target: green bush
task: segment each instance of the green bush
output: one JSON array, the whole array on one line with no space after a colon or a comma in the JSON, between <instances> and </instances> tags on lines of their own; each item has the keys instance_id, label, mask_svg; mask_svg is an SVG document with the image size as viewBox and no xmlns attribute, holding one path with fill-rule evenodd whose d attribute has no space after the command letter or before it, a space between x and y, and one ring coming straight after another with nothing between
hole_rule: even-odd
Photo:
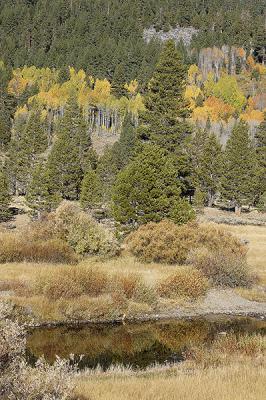
<instances>
[{"instance_id":1,"label":"green bush","mask_svg":"<svg viewBox=\"0 0 266 400\"><path fill-rule=\"evenodd\" d=\"M174 264L182 264L186 263L187 258L192 249L200 248L203 246L209 249L218 249L225 248L229 250L234 254L238 255L245 254L246 250L239 240L223 229L211 224L205 224L199 225L195 223L179 226L171 221L166 220L158 223L152 222L142 226L126 238L125 244L130 253L142 261L147 262L154 262Z\"/></svg>"},{"instance_id":2,"label":"green bush","mask_svg":"<svg viewBox=\"0 0 266 400\"><path fill-rule=\"evenodd\" d=\"M160 282L157 288L158 293L162 297L174 298L179 297L186 297L197 298L205 294L208 288L208 282L201 272L195 269L187 267L179 268L176 272L172 274L168 277Z\"/></svg>"},{"instance_id":3,"label":"green bush","mask_svg":"<svg viewBox=\"0 0 266 400\"><path fill-rule=\"evenodd\" d=\"M235 254L226 249L222 248L218 250L211 251L207 249L203 248L195 251L191 254L188 260L193 266L199 270L210 280L213 285L217 286L236 287L241 286L248 287L253 283L255 278L250 273L245 255Z\"/></svg>"}]
</instances>

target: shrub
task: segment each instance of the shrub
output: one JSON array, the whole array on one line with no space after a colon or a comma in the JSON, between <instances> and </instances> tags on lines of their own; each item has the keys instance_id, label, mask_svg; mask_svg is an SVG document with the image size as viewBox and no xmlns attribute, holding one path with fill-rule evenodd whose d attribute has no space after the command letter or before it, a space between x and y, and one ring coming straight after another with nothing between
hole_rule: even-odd
<instances>
[{"instance_id":1,"label":"shrub","mask_svg":"<svg viewBox=\"0 0 266 400\"><path fill-rule=\"evenodd\" d=\"M112 290L116 292L122 292L125 296L127 299L131 299L138 288L143 282L141 276L138 274L131 273L129 274L118 274L113 277L112 284Z\"/></svg>"},{"instance_id":2,"label":"shrub","mask_svg":"<svg viewBox=\"0 0 266 400\"><path fill-rule=\"evenodd\" d=\"M213 285L220 286L236 287L241 286L250 286L254 280L250 273L245 256L233 253L223 248L219 250L210 251L203 248L195 251L191 254L188 260L193 266L199 270L209 279Z\"/></svg>"},{"instance_id":3,"label":"shrub","mask_svg":"<svg viewBox=\"0 0 266 400\"><path fill-rule=\"evenodd\" d=\"M32 262L72 263L77 263L77 258L74 252L69 245L60 239L53 238L42 241L36 241L26 234L24 235L15 233L11 234L7 233L8 234L2 234L0 238L0 263L29 261Z\"/></svg>"},{"instance_id":4,"label":"shrub","mask_svg":"<svg viewBox=\"0 0 266 400\"><path fill-rule=\"evenodd\" d=\"M188 297L197 298L205 294L207 290L208 286L208 282L206 278L202 274L200 271L190 268L179 268L176 272L172 274L168 277L160 282L157 288L159 295L163 297L173 298L180 297Z\"/></svg>"},{"instance_id":5,"label":"shrub","mask_svg":"<svg viewBox=\"0 0 266 400\"><path fill-rule=\"evenodd\" d=\"M97 222L89 215L84 212L77 206L67 202L63 202L56 211L54 215L58 232L60 232L61 235L75 251L77 253L83 255L103 255L114 256L119 253L119 246L117 241L112 233Z\"/></svg>"},{"instance_id":6,"label":"shrub","mask_svg":"<svg viewBox=\"0 0 266 400\"><path fill-rule=\"evenodd\" d=\"M96 297L81 296L73 301L68 301L61 298L59 305L60 312L64 317L64 319L72 320L74 319L79 320L98 320L111 319L121 317L121 313L125 312L127 305L124 301L123 304L116 303L113 298L109 295L104 295Z\"/></svg>"},{"instance_id":7,"label":"shrub","mask_svg":"<svg viewBox=\"0 0 266 400\"><path fill-rule=\"evenodd\" d=\"M63 202L55 212L50 214L42 220L30 223L29 227L22 234L14 233L5 233L0 236L0 263L25 261L62 263L75 264L78 260L78 255L92 255L113 256L119 254L119 245L112 232L105 228L78 207L68 202Z\"/></svg>"},{"instance_id":8,"label":"shrub","mask_svg":"<svg viewBox=\"0 0 266 400\"><path fill-rule=\"evenodd\" d=\"M58 358L54 365L50 366L42 359L38 360L34 368L28 365L25 359L26 337L26 333L23 327L16 322L11 321L9 318L12 313L12 304L0 302L0 397L4 399L37 400L41 398L48 400L67 400L73 397L73 371L68 361L61 360Z\"/></svg>"},{"instance_id":9,"label":"shrub","mask_svg":"<svg viewBox=\"0 0 266 400\"><path fill-rule=\"evenodd\" d=\"M170 221L165 220L159 223L152 222L142 226L137 230L129 235L125 240L126 247L133 255L142 261L147 262L154 262L174 264L184 264L191 250L197 248L204 246L209 249L216 249L225 248L238 255L246 253L246 249L241 242L223 229L211 224L205 224L199 225L195 223L179 226Z\"/></svg>"},{"instance_id":10,"label":"shrub","mask_svg":"<svg viewBox=\"0 0 266 400\"><path fill-rule=\"evenodd\" d=\"M63 298L69 299L78 297L84 295L97 296L105 292L107 288L109 280L108 275L104 272L99 271L94 268L87 268L80 266L76 266L74 267L61 267L52 275L47 275L42 276L35 282L34 289L36 293L42 294L51 299L55 300Z\"/></svg>"}]
</instances>

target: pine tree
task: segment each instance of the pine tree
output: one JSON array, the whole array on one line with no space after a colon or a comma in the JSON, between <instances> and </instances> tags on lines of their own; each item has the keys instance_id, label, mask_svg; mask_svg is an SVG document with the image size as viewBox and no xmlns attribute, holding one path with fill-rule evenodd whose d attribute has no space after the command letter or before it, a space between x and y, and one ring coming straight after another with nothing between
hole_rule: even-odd
<instances>
[{"instance_id":1,"label":"pine tree","mask_svg":"<svg viewBox=\"0 0 266 400\"><path fill-rule=\"evenodd\" d=\"M125 72L125 68L123 64L121 62L119 65L118 63L115 69L112 81L112 94L119 98L126 95L126 91L124 87L126 81Z\"/></svg>"},{"instance_id":2,"label":"pine tree","mask_svg":"<svg viewBox=\"0 0 266 400\"><path fill-rule=\"evenodd\" d=\"M105 152L99 159L96 171L97 174L102 186L102 204L108 205L111 200L111 196L112 188L116 178L119 171L115 162L113 156L112 148L107 148Z\"/></svg>"},{"instance_id":3,"label":"pine tree","mask_svg":"<svg viewBox=\"0 0 266 400\"><path fill-rule=\"evenodd\" d=\"M136 129L129 114L127 114L123 123L122 130L120 136L119 141L114 144L112 148L113 160L118 170L123 169L128 163L134 154L137 143L136 133Z\"/></svg>"},{"instance_id":4,"label":"pine tree","mask_svg":"<svg viewBox=\"0 0 266 400\"><path fill-rule=\"evenodd\" d=\"M26 197L27 204L31 208L33 215L37 215L39 219L42 214L50 211L56 208L60 201L60 198L56 194L51 192L50 188L49 177L46 167L42 162L34 169L29 185Z\"/></svg>"},{"instance_id":5,"label":"pine tree","mask_svg":"<svg viewBox=\"0 0 266 400\"><path fill-rule=\"evenodd\" d=\"M260 125L257 131L255 136L256 144L256 150L258 162L258 173L259 177L258 184L258 192L259 196L266 192L266 113L265 115L265 119Z\"/></svg>"},{"instance_id":6,"label":"pine tree","mask_svg":"<svg viewBox=\"0 0 266 400\"><path fill-rule=\"evenodd\" d=\"M127 167L118 174L113 190L113 213L117 222L124 224L129 224L134 226L152 221L159 221L165 218L169 218L179 223L186 222L194 216L193 211L187 202L180 198L180 189L177 177L177 171L170 156L166 154L165 150L156 145L150 144L145 144L142 152L129 163Z\"/></svg>"},{"instance_id":7,"label":"pine tree","mask_svg":"<svg viewBox=\"0 0 266 400\"><path fill-rule=\"evenodd\" d=\"M222 195L227 200L235 207L236 212L240 212L241 208L244 204L249 205L253 203L256 195L257 183L258 179L257 170L256 154L249 135L247 125L242 121L235 126L229 139L226 145L223 160L223 175L221 180L222 186Z\"/></svg>"},{"instance_id":8,"label":"pine tree","mask_svg":"<svg viewBox=\"0 0 266 400\"><path fill-rule=\"evenodd\" d=\"M53 146L50 154L48 158L48 162L47 167L51 186L50 190L55 191L64 199L75 200L79 198L81 184L85 171L87 167L86 164L91 142L88 133L87 128L82 115L75 101L72 98L65 110L63 118L59 122L55 133L57 138Z\"/></svg>"},{"instance_id":9,"label":"pine tree","mask_svg":"<svg viewBox=\"0 0 266 400\"><path fill-rule=\"evenodd\" d=\"M44 123L41 120L41 116L39 110L34 110L30 112L29 116L20 116L15 120L12 138L9 147L9 153L8 170L10 181L16 194L25 194L31 177L32 171L38 162L40 156L46 149L48 145L47 136Z\"/></svg>"},{"instance_id":10,"label":"pine tree","mask_svg":"<svg viewBox=\"0 0 266 400\"><path fill-rule=\"evenodd\" d=\"M209 207L211 207L213 204L215 196L219 190L220 186L220 181L222 173L222 153L221 146L216 137L212 132L207 138L203 146L202 153L199 160L199 164L198 168L194 170L196 184L205 195Z\"/></svg>"},{"instance_id":11,"label":"pine tree","mask_svg":"<svg viewBox=\"0 0 266 400\"><path fill-rule=\"evenodd\" d=\"M174 41L168 41L163 48L161 55L152 78L149 84L148 91L145 100L146 111L143 114L139 131L140 137L144 140L148 140L160 146L170 152L179 154L181 150L180 146L191 132L189 125L185 122L185 118L189 116L189 109L188 104L184 97L186 73L186 69L176 49Z\"/></svg>"},{"instance_id":12,"label":"pine tree","mask_svg":"<svg viewBox=\"0 0 266 400\"><path fill-rule=\"evenodd\" d=\"M7 145L10 140L11 134L11 117L9 111L6 106L4 101L4 97L3 97L0 89L0 150L2 147L2 149Z\"/></svg>"},{"instance_id":13,"label":"pine tree","mask_svg":"<svg viewBox=\"0 0 266 400\"><path fill-rule=\"evenodd\" d=\"M90 168L86 173L82 182L80 201L83 208L88 209L98 206L101 202L102 198L102 184L96 171Z\"/></svg>"},{"instance_id":14,"label":"pine tree","mask_svg":"<svg viewBox=\"0 0 266 400\"><path fill-rule=\"evenodd\" d=\"M7 220L10 214L9 211L9 206L11 198L9 191L8 182L7 178L4 172L0 169L0 222L3 221Z\"/></svg>"}]
</instances>

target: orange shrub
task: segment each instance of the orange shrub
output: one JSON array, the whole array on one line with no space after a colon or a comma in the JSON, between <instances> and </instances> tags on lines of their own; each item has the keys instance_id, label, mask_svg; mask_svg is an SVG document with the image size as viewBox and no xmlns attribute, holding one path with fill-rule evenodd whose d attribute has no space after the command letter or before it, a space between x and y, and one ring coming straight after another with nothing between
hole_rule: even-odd
<instances>
[{"instance_id":1,"label":"orange shrub","mask_svg":"<svg viewBox=\"0 0 266 400\"><path fill-rule=\"evenodd\" d=\"M142 261L147 262L154 262L174 264L185 264L188 256L192 249L200 248L204 246L209 249L216 249L225 248L236 254L245 254L246 250L239 240L223 229L211 224L205 224L199 225L195 223L179 226L170 221L165 220L159 223L152 222L142 226L137 230L129 235L125 240L125 244L130 253Z\"/></svg>"},{"instance_id":2,"label":"orange shrub","mask_svg":"<svg viewBox=\"0 0 266 400\"><path fill-rule=\"evenodd\" d=\"M30 262L42 262L65 263L73 264L77 262L77 258L74 252L67 243L59 239L54 238L43 241L39 240L36 241L25 235L14 234L2 234L0 238L0 263L29 261Z\"/></svg>"},{"instance_id":3,"label":"orange shrub","mask_svg":"<svg viewBox=\"0 0 266 400\"><path fill-rule=\"evenodd\" d=\"M192 268L186 267L179 269L174 273L159 283L157 290L160 296L165 297L173 298L180 297L188 297L197 298L205 294L208 288L208 282L201 272Z\"/></svg>"}]
</instances>

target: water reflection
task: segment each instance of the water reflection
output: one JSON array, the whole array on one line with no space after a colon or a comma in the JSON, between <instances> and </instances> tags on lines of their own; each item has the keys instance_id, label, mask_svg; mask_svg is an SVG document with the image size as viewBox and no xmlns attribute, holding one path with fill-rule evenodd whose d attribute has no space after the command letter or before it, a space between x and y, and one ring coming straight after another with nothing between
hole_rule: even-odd
<instances>
[{"instance_id":1,"label":"water reflection","mask_svg":"<svg viewBox=\"0 0 266 400\"><path fill-rule=\"evenodd\" d=\"M247 318L221 318L215 319L195 319L191 320L154 322L122 325L94 325L78 327L64 327L35 329L29 334L27 344L27 354L29 362L33 363L37 358L43 355L47 361L53 362L56 355L66 358L71 354L85 355L79 364L80 368L88 367L93 368L100 364L105 369L114 364L130 365L136 368L144 368L155 363L174 362L182 360L184 350L192 345L211 342L219 332L234 332L240 335L246 333L266 333L266 322Z\"/></svg>"}]
</instances>

